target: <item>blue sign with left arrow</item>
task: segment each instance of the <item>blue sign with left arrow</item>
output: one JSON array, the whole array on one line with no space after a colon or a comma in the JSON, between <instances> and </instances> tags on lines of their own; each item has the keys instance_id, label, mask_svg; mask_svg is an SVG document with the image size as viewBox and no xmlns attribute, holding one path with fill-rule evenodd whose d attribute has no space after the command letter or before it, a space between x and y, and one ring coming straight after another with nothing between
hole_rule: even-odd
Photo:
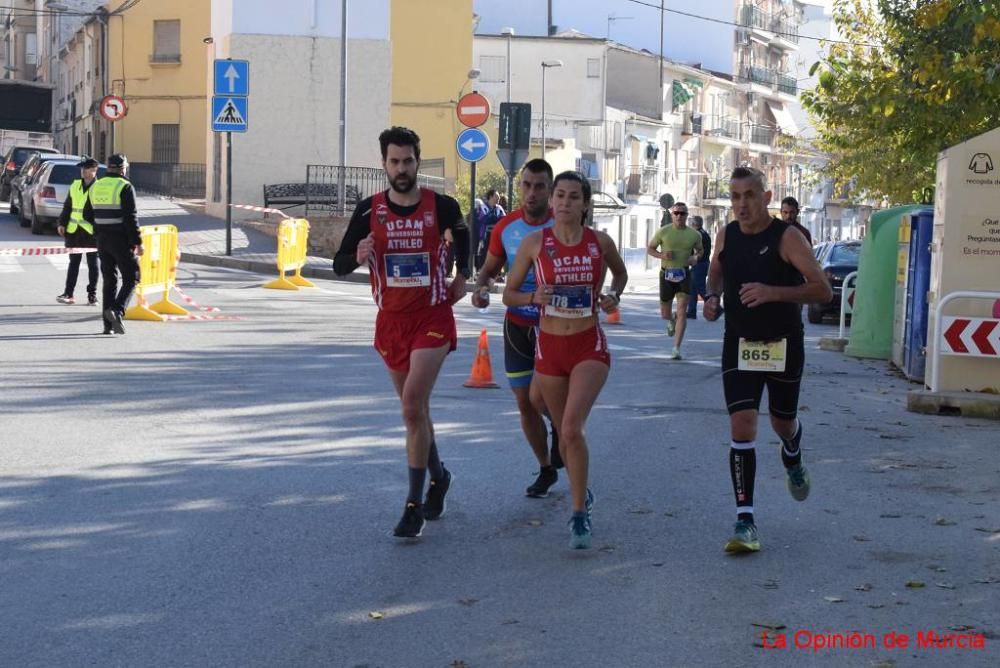
<instances>
[{"instance_id":1,"label":"blue sign with left arrow","mask_svg":"<svg viewBox=\"0 0 1000 668\"><path fill-rule=\"evenodd\" d=\"M214 64L214 94L219 96L246 97L249 93L249 61L243 60L215 59Z\"/></svg>"},{"instance_id":2,"label":"blue sign with left arrow","mask_svg":"<svg viewBox=\"0 0 1000 668\"><path fill-rule=\"evenodd\" d=\"M489 151L490 143L488 136L479 128L468 128L459 135L456 141L456 147L459 157L468 162L477 162L485 158Z\"/></svg>"}]
</instances>

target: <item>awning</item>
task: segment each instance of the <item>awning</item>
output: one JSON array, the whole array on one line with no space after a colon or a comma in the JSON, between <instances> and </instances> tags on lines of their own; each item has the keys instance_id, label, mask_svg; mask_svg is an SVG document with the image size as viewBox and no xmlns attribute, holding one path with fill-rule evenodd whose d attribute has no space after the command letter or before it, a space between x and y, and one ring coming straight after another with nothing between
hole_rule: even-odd
<instances>
[{"instance_id":1,"label":"awning","mask_svg":"<svg viewBox=\"0 0 1000 668\"><path fill-rule=\"evenodd\" d=\"M767 105L775 118L779 128L783 134L795 136L799 133L799 129L792 116L788 110L781 104L776 102L767 101Z\"/></svg>"},{"instance_id":2,"label":"awning","mask_svg":"<svg viewBox=\"0 0 1000 668\"><path fill-rule=\"evenodd\" d=\"M697 79L687 78L684 81L674 80L671 87L671 98L673 107L676 108L681 106L695 96L695 88L699 88L703 87L703 83Z\"/></svg>"}]
</instances>

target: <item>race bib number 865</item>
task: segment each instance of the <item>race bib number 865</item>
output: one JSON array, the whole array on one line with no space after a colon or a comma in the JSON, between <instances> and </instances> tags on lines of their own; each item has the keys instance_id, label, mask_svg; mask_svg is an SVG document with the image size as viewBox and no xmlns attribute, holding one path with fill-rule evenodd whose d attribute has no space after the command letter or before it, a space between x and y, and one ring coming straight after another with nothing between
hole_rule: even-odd
<instances>
[{"instance_id":1,"label":"race bib number 865","mask_svg":"<svg viewBox=\"0 0 1000 668\"><path fill-rule=\"evenodd\" d=\"M765 342L757 341L749 341L740 337L738 351L738 369L742 371L777 372L784 372L786 365L787 340L783 339L776 341Z\"/></svg>"}]
</instances>

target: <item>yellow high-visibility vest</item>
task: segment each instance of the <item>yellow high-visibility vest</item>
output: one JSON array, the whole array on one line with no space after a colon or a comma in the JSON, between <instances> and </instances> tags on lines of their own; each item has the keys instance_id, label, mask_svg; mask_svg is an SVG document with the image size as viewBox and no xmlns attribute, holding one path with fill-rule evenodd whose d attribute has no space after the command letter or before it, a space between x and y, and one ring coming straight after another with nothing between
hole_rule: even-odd
<instances>
[{"instance_id":1,"label":"yellow high-visibility vest","mask_svg":"<svg viewBox=\"0 0 1000 668\"><path fill-rule=\"evenodd\" d=\"M66 228L66 232L70 234L74 233L78 227L82 227L87 233L93 235L93 226L85 221L83 217L83 210L86 202L87 194L83 189L83 184L81 179L77 179L71 184L69 192L72 207L69 222Z\"/></svg>"},{"instance_id":2,"label":"yellow high-visibility vest","mask_svg":"<svg viewBox=\"0 0 1000 668\"><path fill-rule=\"evenodd\" d=\"M87 193L95 213L99 211L116 212L117 216L95 216L95 222L99 225L124 223L124 218L121 210L122 192L129 182L118 175L106 175L93 183Z\"/></svg>"}]
</instances>

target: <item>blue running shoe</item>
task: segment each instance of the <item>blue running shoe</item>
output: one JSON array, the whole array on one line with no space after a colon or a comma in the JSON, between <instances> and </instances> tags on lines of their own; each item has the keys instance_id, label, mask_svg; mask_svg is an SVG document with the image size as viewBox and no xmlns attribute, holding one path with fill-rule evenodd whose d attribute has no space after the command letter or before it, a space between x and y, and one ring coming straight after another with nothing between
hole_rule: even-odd
<instances>
[{"instance_id":1,"label":"blue running shoe","mask_svg":"<svg viewBox=\"0 0 1000 668\"><path fill-rule=\"evenodd\" d=\"M588 487L586 495L585 507L588 520L592 520L592 515L595 498L595 496Z\"/></svg>"},{"instance_id":2,"label":"blue running shoe","mask_svg":"<svg viewBox=\"0 0 1000 668\"><path fill-rule=\"evenodd\" d=\"M740 520L735 523L733 535L726 544L724 550L729 553L743 553L756 552L760 550L761 546L757 530L755 525L752 521Z\"/></svg>"},{"instance_id":3,"label":"blue running shoe","mask_svg":"<svg viewBox=\"0 0 1000 668\"><path fill-rule=\"evenodd\" d=\"M569 545L571 549L589 549L591 546L591 523L587 513L574 513L569 523L571 536Z\"/></svg>"}]
</instances>

